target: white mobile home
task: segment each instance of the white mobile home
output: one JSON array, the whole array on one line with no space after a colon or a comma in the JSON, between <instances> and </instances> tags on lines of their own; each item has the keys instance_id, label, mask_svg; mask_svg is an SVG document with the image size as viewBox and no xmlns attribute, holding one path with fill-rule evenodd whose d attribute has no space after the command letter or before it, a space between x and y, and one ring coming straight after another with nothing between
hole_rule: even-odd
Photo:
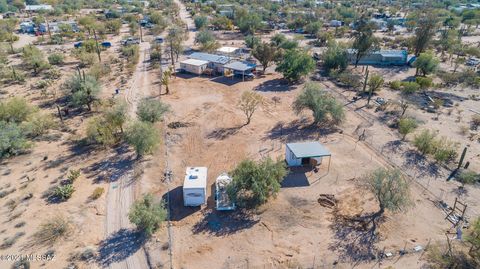
<instances>
[{"instance_id":1,"label":"white mobile home","mask_svg":"<svg viewBox=\"0 0 480 269\"><path fill-rule=\"evenodd\" d=\"M321 164L323 157L329 157L329 165L330 163L331 153L324 147L318 142L313 141L311 142L287 143L286 147L286 155L285 159L289 167L302 166L315 166Z\"/></svg>"},{"instance_id":2,"label":"white mobile home","mask_svg":"<svg viewBox=\"0 0 480 269\"><path fill-rule=\"evenodd\" d=\"M184 206L198 206L202 205L206 203L207 174L207 167L187 167L183 187L183 192Z\"/></svg>"},{"instance_id":3,"label":"white mobile home","mask_svg":"<svg viewBox=\"0 0 480 269\"><path fill-rule=\"evenodd\" d=\"M192 73L194 74L201 75L206 70L209 63L208 61L193 59L186 59L188 60L181 61L180 64L180 69L184 72Z\"/></svg>"}]
</instances>

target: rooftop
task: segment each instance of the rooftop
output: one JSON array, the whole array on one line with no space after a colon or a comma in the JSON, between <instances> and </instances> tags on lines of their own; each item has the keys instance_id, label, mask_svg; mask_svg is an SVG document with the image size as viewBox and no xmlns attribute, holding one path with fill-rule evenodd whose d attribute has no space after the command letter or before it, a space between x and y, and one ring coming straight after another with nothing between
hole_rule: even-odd
<instances>
[{"instance_id":1,"label":"rooftop","mask_svg":"<svg viewBox=\"0 0 480 269\"><path fill-rule=\"evenodd\" d=\"M240 48L232 47L225 46L223 47L219 47L221 48L217 49L217 52L226 53L233 53Z\"/></svg>"},{"instance_id":2,"label":"rooftop","mask_svg":"<svg viewBox=\"0 0 480 269\"><path fill-rule=\"evenodd\" d=\"M217 63L221 64L225 64L229 62L230 60L230 58L225 56L212 54L197 52L190 54L189 58L194 59Z\"/></svg>"},{"instance_id":3,"label":"rooftop","mask_svg":"<svg viewBox=\"0 0 480 269\"><path fill-rule=\"evenodd\" d=\"M187 167L186 169L186 173L183 186L184 189L195 188L206 188L207 182L207 168L205 167Z\"/></svg>"},{"instance_id":4,"label":"rooftop","mask_svg":"<svg viewBox=\"0 0 480 269\"><path fill-rule=\"evenodd\" d=\"M208 61L193 59L187 59L179 63L184 64L196 66L200 66L205 65L209 63Z\"/></svg>"},{"instance_id":5,"label":"rooftop","mask_svg":"<svg viewBox=\"0 0 480 269\"><path fill-rule=\"evenodd\" d=\"M38 5L26 5L25 8L26 11L30 11L47 10L53 10L53 7L50 5L45 4L42 4Z\"/></svg>"},{"instance_id":6,"label":"rooftop","mask_svg":"<svg viewBox=\"0 0 480 269\"><path fill-rule=\"evenodd\" d=\"M322 145L319 142L313 141L309 142L287 143L287 147L292 151L296 158L303 158L318 157L331 156L331 153Z\"/></svg>"},{"instance_id":7,"label":"rooftop","mask_svg":"<svg viewBox=\"0 0 480 269\"><path fill-rule=\"evenodd\" d=\"M231 69L237 71L242 71L242 72L250 70L255 68L256 66L257 65L248 62L244 62L236 61L225 65L224 68Z\"/></svg>"}]
</instances>

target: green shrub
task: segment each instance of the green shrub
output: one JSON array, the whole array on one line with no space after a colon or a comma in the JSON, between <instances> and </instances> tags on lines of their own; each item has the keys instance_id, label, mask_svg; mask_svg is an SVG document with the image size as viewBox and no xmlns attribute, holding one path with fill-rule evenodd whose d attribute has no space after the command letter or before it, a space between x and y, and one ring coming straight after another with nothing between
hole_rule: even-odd
<instances>
[{"instance_id":1,"label":"green shrub","mask_svg":"<svg viewBox=\"0 0 480 269\"><path fill-rule=\"evenodd\" d=\"M20 123L26 120L32 114L37 110L35 107L30 105L25 99L18 97L14 97L0 103L0 121Z\"/></svg>"},{"instance_id":2,"label":"green shrub","mask_svg":"<svg viewBox=\"0 0 480 269\"><path fill-rule=\"evenodd\" d=\"M36 137L44 134L48 132L47 131L55 126L55 122L52 116L48 114L35 113L30 116L29 116L28 120L22 123L21 126L25 132L25 134L29 136L30 137Z\"/></svg>"},{"instance_id":3,"label":"green shrub","mask_svg":"<svg viewBox=\"0 0 480 269\"><path fill-rule=\"evenodd\" d=\"M74 181L80 177L81 173L80 169L74 169L69 171L69 175L67 177L68 180L72 185Z\"/></svg>"},{"instance_id":4,"label":"green shrub","mask_svg":"<svg viewBox=\"0 0 480 269\"><path fill-rule=\"evenodd\" d=\"M393 81L389 82L389 87L393 90L400 90L402 86L402 83L399 81Z\"/></svg>"},{"instance_id":5,"label":"green shrub","mask_svg":"<svg viewBox=\"0 0 480 269\"><path fill-rule=\"evenodd\" d=\"M121 52L121 54L125 57L127 61L129 66L133 66L137 64L139 60L139 46L137 45L128 45L130 46L126 46L122 47Z\"/></svg>"},{"instance_id":6,"label":"green shrub","mask_svg":"<svg viewBox=\"0 0 480 269\"><path fill-rule=\"evenodd\" d=\"M433 86L433 79L430 77L416 77L416 82L422 90L423 89L427 89Z\"/></svg>"},{"instance_id":7,"label":"green shrub","mask_svg":"<svg viewBox=\"0 0 480 269\"><path fill-rule=\"evenodd\" d=\"M434 152L435 150L435 142L436 134L432 132L429 130L423 130L420 134L415 136L413 144L417 149L420 152L424 155L430 154Z\"/></svg>"},{"instance_id":8,"label":"green shrub","mask_svg":"<svg viewBox=\"0 0 480 269\"><path fill-rule=\"evenodd\" d=\"M60 185L54 188L52 195L53 196L52 198L58 199L61 201L65 201L69 199L72 195L75 190L72 184L67 184L65 185Z\"/></svg>"},{"instance_id":9,"label":"green shrub","mask_svg":"<svg viewBox=\"0 0 480 269\"><path fill-rule=\"evenodd\" d=\"M25 132L21 129L17 123L11 122L0 121L0 159L12 156L17 155L26 151L31 145L27 140Z\"/></svg>"},{"instance_id":10,"label":"green shrub","mask_svg":"<svg viewBox=\"0 0 480 269\"><path fill-rule=\"evenodd\" d=\"M127 143L134 147L138 158L140 158L146 154L152 153L157 146L160 141L160 136L158 132L152 124L147 122L137 121L132 124L129 127L126 131L125 136Z\"/></svg>"},{"instance_id":11,"label":"green shrub","mask_svg":"<svg viewBox=\"0 0 480 269\"><path fill-rule=\"evenodd\" d=\"M404 82L402 83L403 89L402 87L402 92L406 94L412 94L416 92L420 89L420 85L416 82Z\"/></svg>"},{"instance_id":12,"label":"green shrub","mask_svg":"<svg viewBox=\"0 0 480 269\"><path fill-rule=\"evenodd\" d=\"M170 108L167 104L165 104L159 100L151 99L142 99L138 107L137 114L140 120L149 122L154 123L161 120L163 118L164 114L168 112Z\"/></svg>"},{"instance_id":13,"label":"green shrub","mask_svg":"<svg viewBox=\"0 0 480 269\"><path fill-rule=\"evenodd\" d=\"M93 192L90 197L93 200L95 200L101 197L104 192L104 188L100 187L97 187Z\"/></svg>"},{"instance_id":14,"label":"green shrub","mask_svg":"<svg viewBox=\"0 0 480 269\"><path fill-rule=\"evenodd\" d=\"M62 65L64 62L64 58L63 54L57 53L53 53L48 56L48 62L52 65Z\"/></svg>"},{"instance_id":15,"label":"green shrub","mask_svg":"<svg viewBox=\"0 0 480 269\"><path fill-rule=\"evenodd\" d=\"M147 194L140 200L135 202L132 206L130 210L128 215L130 222L134 224L139 230L143 232L148 236L152 235L160 226L167 216L167 212L164 205L163 201L155 202L152 195Z\"/></svg>"},{"instance_id":16,"label":"green shrub","mask_svg":"<svg viewBox=\"0 0 480 269\"><path fill-rule=\"evenodd\" d=\"M399 133L402 134L402 140L404 140L408 134L412 132L417 128L418 124L416 120L412 118L403 118L401 119L400 120L398 126Z\"/></svg>"}]
</instances>

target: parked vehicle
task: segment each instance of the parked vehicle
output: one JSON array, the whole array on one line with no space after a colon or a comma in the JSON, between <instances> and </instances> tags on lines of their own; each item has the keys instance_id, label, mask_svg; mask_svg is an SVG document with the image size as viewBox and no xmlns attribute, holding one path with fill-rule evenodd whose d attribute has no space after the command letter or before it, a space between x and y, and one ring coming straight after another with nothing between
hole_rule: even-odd
<instances>
[{"instance_id":1,"label":"parked vehicle","mask_svg":"<svg viewBox=\"0 0 480 269\"><path fill-rule=\"evenodd\" d=\"M83 42L79 41L81 42L78 42L74 43L74 48L80 48L83 44Z\"/></svg>"},{"instance_id":2,"label":"parked vehicle","mask_svg":"<svg viewBox=\"0 0 480 269\"><path fill-rule=\"evenodd\" d=\"M471 58L470 58L466 61L466 65L471 66L476 66L480 64L480 59L473 57Z\"/></svg>"},{"instance_id":3,"label":"parked vehicle","mask_svg":"<svg viewBox=\"0 0 480 269\"><path fill-rule=\"evenodd\" d=\"M127 46L127 45L140 44L140 40L138 38L130 37L122 41L122 45Z\"/></svg>"},{"instance_id":4,"label":"parked vehicle","mask_svg":"<svg viewBox=\"0 0 480 269\"><path fill-rule=\"evenodd\" d=\"M154 42L160 44L164 42L164 41L163 37L159 36L157 36L154 38Z\"/></svg>"},{"instance_id":5,"label":"parked vehicle","mask_svg":"<svg viewBox=\"0 0 480 269\"><path fill-rule=\"evenodd\" d=\"M101 43L101 46L105 48L110 48L112 46L111 42L107 41L105 41Z\"/></svg>"}]
</instances>

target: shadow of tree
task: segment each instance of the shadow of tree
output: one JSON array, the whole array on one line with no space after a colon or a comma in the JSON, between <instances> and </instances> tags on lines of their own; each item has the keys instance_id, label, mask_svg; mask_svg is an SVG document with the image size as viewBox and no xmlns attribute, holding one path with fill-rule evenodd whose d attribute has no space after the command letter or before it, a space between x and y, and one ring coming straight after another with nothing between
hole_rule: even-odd
<instances>
[{"instance_id":1,"label":"shadow of tree","mask_svg":"<svg viewBox=\"0 0 480 269\"><path fill-rule=\"evenodd\" d=\"M334 242L329 245L329 250L336 251L339 255L339 259L344 262L352 262L358 264L362 262L367 262L376 259L378 252L378 250L375 245L379 238L377 231L378 224L384 221L383 217L374 219L376 213L375 213L357 217L352 217L334 214L334 222L330 227L334 233Z\"/></svg>"},{"instance_id":2,"label":"shadow of tree","mask_svg":"<svg viewBox=\"0 0 480 269\"><path fill-rule=\"evenodd\" d=\"M206 137L208 139L212 139L223 140L229 137L230 136L234 135L245 125L241 125L241 126L232 127L228 128L218 128L207 134Z\"/></svg>"},{"instance_id":3,"label":"shadow of tree","mask_svg":"<svg viewBox=\"0 0 480 269\"><path fill-rule=\"evenodd\" d=\"M403 165L403 167L410 169L413 167L413 168L419 172L418 177L429 176L434 176L436 177L440 175L440 169L439 165L435 163L429 162L427 158L418 152L414 150L409 150L404 153L405 161Z\"/></svg>"},{"instance_id":4,"label":"shadow of tree","mask_svg":"<svg viewBox=\"0 0 480 269\"><path fill-rule=\"evenodd\" d=\"M339 130L335 127L324 127L316 125L311 124L307 118L304 118L295 120L287 124L283 122L278 122L267 134L264 140L273 140L278 139L285 142L294 141L306 140L311 139L319 139L321 136L331 134Z\"/></svg>"},{"instance_id":5,"label":"shadow of tree","mask_svg":"<svg viewBox=\"0 0 480 269\"><path fill-rule=\"evenodd\" d=\"M281 79L272 79L274 80L269 80L261 83L253 89L257 91L268 92L281 92L293 90L296 88L295 85L288 84L287 80Z\"/></svg>"},{"instance_id":6,"label":"shadow of tree","mask_svg":"<svg viewBox=\"0 0 480 269\"><path fill-rule=\"evenodd\" d=\"M244 211L240 210L230 211L218 211L211 209L207 209L204 213L204 218L198 222L193 226L192 230L194 234L203 233L208 233L217 236L223 236L235 233L242 230L251 228L260 221L257 216L251 213Z\"/></svg>"},{"instance_id":7,"label":"shadow of tree","mask_svg":"<svg viewBox=\"0 0 480 269\"><path fill-rule=\"evenodd\" d=\"M113 263L119 262L124 260L133 254L140 249L147 240L146 236L142 233L135 230L123 228L112 234L109 237L102 241L100 243L98 250L99 255L98 256L97 261L101 266L106 267Z\"/></svg>"},{"instance_id":8,"label":"shadow of tree","mask_svg":"<svg viewBox=\"0 0 480 269\"><path fill-rule=\"evenodd\" d=\"M395 140L387 142L383 147L382 150L388 153L396 153L394 154L400 153L404 151L404 147L405 143L402 142L404 141L398 140Z\"/></svg>"},{"instance_id":9,"label":"shadow of tree","mask_svg":"<svg viewBox=\"0 0 480 269\"><path fill-rule=\"evenodd\" d=\"M114 182L118 180L127 173L132 172L136 159L136 155L129 150L127 145L123 145L116 148L115 158L101 160L85 168L83 172L90 177L94 178L94 182L97 183L104 181L110 182Z\"/></svg>"}]
</instances>

